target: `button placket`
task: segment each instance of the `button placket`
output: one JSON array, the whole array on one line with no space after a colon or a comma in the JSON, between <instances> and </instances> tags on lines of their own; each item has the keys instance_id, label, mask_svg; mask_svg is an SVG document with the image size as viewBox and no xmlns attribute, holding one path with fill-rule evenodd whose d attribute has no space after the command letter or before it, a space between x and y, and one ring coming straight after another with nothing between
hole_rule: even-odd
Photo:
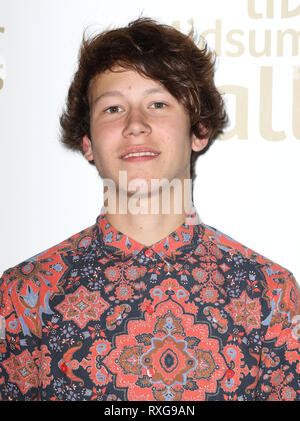
<instances>
[{"instance_id":1,"label":"button placket","mask_svg":"<svg viewBox=\"0 0 300 421\"><path fill-rule=\"evenodd\" d=\"M228 369L226 372L226 377L227 379L231 379L235 374L233 370L232 369Z\"/></svg>"},{"instance_id":2,"label":"button placket","mask_svg":"<svg viewBox=\"0 0 300 421\"><path fill-rule=\"evenodd\" d=\"M149 304L146 308L146 312L151 315L154 313L154 310L153 306Z\"/></svg>"},{"instance_id":3,"label":"button placket","mask_svg":"<svg viewBox=\"0 0 300 421\"><path fill-rule=\"evenodd\" d=\"M62 373L66 373L68 371L68 367L64 362L60 365L60 369Z\"/></svg>"},{"instance_id":4,"label":"button placket","mask_svg":"<svg viewBox=\"0 0 300 421\"><path fill-rule=\"evenodd\" d=\"M155 254L152 249L146 249L144 252L144 256L151 261L154 266L151 266L156 270L157 267L160 267L159 262L160 261L166 265L167 265L167 270L166 275L171 275L170 269L172 268L172 265L165 260L162 256L158 256L161 258L159 260Z\"/></svg>"},{"instance_id":5,"label":"button placket","mask_svg":"<svg viewBox=\"0 0 300 421\"><path fill-rule=\"evenodd\" d=\"M147 258L151 258L153 255L153 251L151 249L147 249L144 253Z\"/></svg>"},{"instance_id":6,"label":"button placket","mask_svg":"<svg viewBox=\"0 0 300 421\"><path fill-rule=\"evenodd\" d=\"M171 274L169 270L170 270L170 266L168 262L167 264L168 270L166 275L170 275Z\"/></svg>"}]
</instances>

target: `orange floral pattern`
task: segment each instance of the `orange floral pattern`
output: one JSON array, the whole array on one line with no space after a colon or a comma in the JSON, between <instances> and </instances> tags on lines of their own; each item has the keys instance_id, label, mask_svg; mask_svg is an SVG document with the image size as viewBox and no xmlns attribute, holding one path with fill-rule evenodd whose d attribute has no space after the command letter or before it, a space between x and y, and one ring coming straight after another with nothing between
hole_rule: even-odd
<instances>
[{"instance_id":1,"label":"orange floral pattern","mask_svg":"<svg viewBox=\"0 0 300 421\"><path fill-rule=\"evenodd\" d=\"M287 270L215 229L202 223L192 224L185 223L165 238L150 247L145 246L115 229L102 212L95 224L54 247L5 271L0 280L0 315L4 318L6 335L0 342L0 400L86 400L163 401L241 400L300 400L300 299L299 288L292 274Z\"/></svg>"}]
</instances>

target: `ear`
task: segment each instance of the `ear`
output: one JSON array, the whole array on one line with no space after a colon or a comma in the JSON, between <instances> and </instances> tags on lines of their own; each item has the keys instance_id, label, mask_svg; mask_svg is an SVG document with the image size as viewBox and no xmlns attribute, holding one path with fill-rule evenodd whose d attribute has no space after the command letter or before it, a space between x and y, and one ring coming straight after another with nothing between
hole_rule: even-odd
<instances>
[{"instance_id":1,"label":"ear","mask_svg":"<svg viewBox=\"0 0 300 421\"><path fill-rule=\"evenodd\" d=\"M85 157L88 161L92 161L94 159L92 149L92 145L91 141L87 135L85 135L82 139L82 147L83 153Z\"/></svg>"},{"instance_id":2,"label":"ear","mask_svg":"<svg viewBox=\"0 0 300 421\"><path fill-rule=\"evenodd\" d=\"M193 151L198 152L205 148L207 145L209 140L209 136L205 137L206 138L201 138L201 139L197 137L193 134L192 137L192 142L191 146Z\"/></svg>"},{"instance_id":3,"label":"ear","mask_svg":"<svg viewBox=\"0 0 300 421\"><path fill-rule=\"evenodd\" d=\"M210 137L208 129L206 128L201 124L200 123L201 132L206 135L205 136L204 138L198 138L194 133L192 136L192 141L191 146L193 151L198 152L205 148L207 145Z\"/></svg>"}]
</instances>

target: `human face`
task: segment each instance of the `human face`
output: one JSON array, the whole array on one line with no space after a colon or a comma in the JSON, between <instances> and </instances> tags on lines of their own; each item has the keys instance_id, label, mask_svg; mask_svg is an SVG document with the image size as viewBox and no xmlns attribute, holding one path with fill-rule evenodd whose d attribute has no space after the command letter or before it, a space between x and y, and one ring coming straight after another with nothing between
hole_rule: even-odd
<instances>
[{"instance_id":1,"label":"human face","mask_svg":"<svg viewBox=\"0 0 300 421\"><path fill-rule=\"evenodd\" d=\"M150 188L151 179L183 180L190 177L190 160L191 150L200 151L206 144L205 139L199 139L190 134L190 119L183 105L164 88L158 81L144 77L135 71L116 68L102 73L92 81L89 92L90 110L90 126L91 140L85 135L83 139L83 150L86 158L94 161L101 177L112 179L118 188L119 182L119 171L126 171L128 183L132 180L137 178L145 180ZM125 158L123 154L127 154L134 148L153 151L156 155L152 156Z\"/></svg>"}]
</instances>

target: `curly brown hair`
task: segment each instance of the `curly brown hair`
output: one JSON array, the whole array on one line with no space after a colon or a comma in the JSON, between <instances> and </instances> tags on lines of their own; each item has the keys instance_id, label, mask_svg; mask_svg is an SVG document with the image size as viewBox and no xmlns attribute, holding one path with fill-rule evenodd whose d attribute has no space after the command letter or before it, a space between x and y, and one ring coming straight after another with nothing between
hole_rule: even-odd
<instances>
[{"instance_id":1,"label":"curly brown hair","mask_svg":"<svg viewBox=\"0 0 300 421\"><path fill-rule=\"evenodd\" d=\"M136 71L143 75L159 82L181 103L189 113L191 125L191 132L199 138L210 137L207 145L201 152L191 152L190 169L191 179L195 180L195 162L198 156L206 151L212 143L222 132L228 121L223 100L214 83L215 54L209 50L206 43L202 49L198 48L193 38L193 29L188 36L182 33L171 26L160 24L149 18L140 18L123 27L105 31L88 39L83 38L79 54L79 65L69 89L66 106L60 118L61 130L61 142L68 148L82 152L82 139L85 134L90 138L90 109L88 97L89 86L94 78L106 70L111 70L116 66Z\"/></svg>"}]
</instances>

